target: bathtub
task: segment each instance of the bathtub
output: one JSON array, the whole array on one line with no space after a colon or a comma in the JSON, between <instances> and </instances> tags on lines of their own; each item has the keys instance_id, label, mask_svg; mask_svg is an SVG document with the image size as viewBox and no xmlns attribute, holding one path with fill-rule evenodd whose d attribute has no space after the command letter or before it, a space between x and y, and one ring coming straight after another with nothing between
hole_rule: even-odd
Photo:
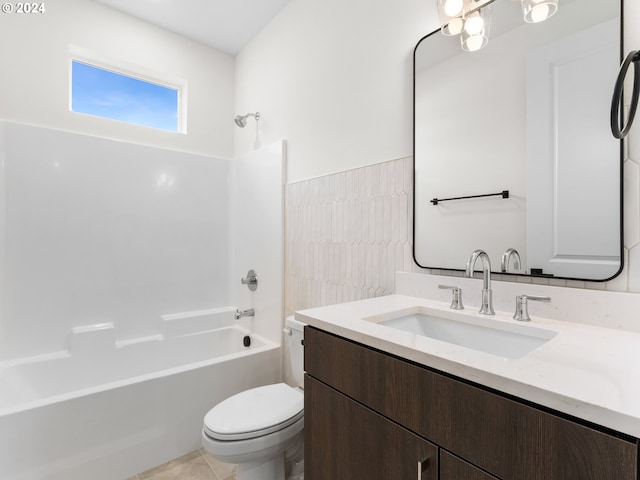
<instances>
[{"instance_id":1,"label":"bathtub","mask_svg":"<svg viewBox=\"0 0 640 480\"><path fill-rule=\"evenodd\" d=\"M149 337L117 341L116 327L111 323L76 327L69 335L69 348L61 352L0 363L0 480L121 480L199 448L203 417L212 406L226 397L245 389L279 381L281 377L280 345L252 333L232 319L235 307L163 316L159 333ZM244 346L248 335L251 346Z\"/></svg>"}]
</instances>

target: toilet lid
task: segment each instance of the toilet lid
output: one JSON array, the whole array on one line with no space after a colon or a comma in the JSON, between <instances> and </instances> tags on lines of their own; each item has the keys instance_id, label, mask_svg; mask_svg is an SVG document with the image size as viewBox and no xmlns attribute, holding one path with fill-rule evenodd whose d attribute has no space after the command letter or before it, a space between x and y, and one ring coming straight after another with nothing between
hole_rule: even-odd
<instances>
[{"instance_id":1,"label":"toilet lid","mask_svg":"<svg viewBox=\"0 0 640 480\"><path fill-rule=\"evenodd\" d=\"M283 383L279 383L247 390L228 398L217 405L206 414L204 421L205 432L212 438L224 440L236 440L261 436L280 430L292 424L303 416L304 398L302 391Z\"/></svg>"}]
</instances>

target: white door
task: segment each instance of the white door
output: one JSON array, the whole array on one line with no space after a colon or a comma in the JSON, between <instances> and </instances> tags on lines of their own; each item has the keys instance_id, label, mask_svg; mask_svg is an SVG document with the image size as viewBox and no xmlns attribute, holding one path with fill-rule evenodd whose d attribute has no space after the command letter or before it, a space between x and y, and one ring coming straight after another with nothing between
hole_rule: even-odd
<instances>
[{"instance_id":1,"label":"white door","mask_svg":"<svg viewBox=\"0 0 640 480\"><path fill-rule=\"evenodd\" d=\"M620 197L620 144L610 133L609 116L612 89L617 75L619 30L617 21L612 20L541 47L531 53L527 61L527 223L528 267L542 269L544 274L566 276L567 264L571 265L571 277L603 279L613 276L618 270L620 263L620 236L611 233L620 231L620 217L606 212L619 211Z\"/></svg>"}]
</instances>

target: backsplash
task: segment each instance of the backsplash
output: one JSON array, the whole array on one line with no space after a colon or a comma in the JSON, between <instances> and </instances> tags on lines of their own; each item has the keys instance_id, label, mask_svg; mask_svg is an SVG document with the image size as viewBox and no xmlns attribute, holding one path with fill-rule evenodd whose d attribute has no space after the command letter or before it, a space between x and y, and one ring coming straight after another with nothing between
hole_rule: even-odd
<instances>
[{"instance_id":1,"label":"backsplash","mask_svg":"<svg viewBox=\"0 0 640 480\"><path fill-rule=\"evenodd\" d=\"M395 292L395 271L412 271L414 263L412 256L412 157L408 157L286 185L285 236L285 310L287 314L296 310L384 295Z\"/></svg>"},{"instance_id":2,"label":"backsplash","mask_svg":"<svg viewBox=\"0 0 640 480\"><path fill-rule=\"evenodd\" d=\"M395 291L395 271L427 273L462 277L463 273L419 268L414 262L412 253L413 165L412 156L286 185L285 236L285 313L290 314L296 310L385 295ZM618 277L608 282L593 282L513 276L493 275L494 280L612 291L640 293L640 166L630 158L635 153L632 146L632 152L624 162L624 215L625 229L624 270ZM462 269L466 260L461 258Z\"/></svg>"}]
</instances>

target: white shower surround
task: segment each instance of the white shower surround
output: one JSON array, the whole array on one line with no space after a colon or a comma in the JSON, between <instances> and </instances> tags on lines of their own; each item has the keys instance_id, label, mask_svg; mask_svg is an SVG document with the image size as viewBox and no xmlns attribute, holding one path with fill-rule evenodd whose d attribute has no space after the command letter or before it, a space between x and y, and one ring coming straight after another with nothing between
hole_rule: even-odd
<instances>
[{"instance_id":1,"label":"white shower surround","mask_svg":"<svg viewBox=\"0 0 640 480\"><path fill-rule=\"evenodd\" d=\"M256 307L278 322L253 322L250 327L269 339L279 342L282 313L283 227L283 140L234 161L8 122L0 121L0 300L0 361L48 354L67 349L73 327L114 322L117 342L159 334L161 315L229 306ZM258 272L260 283L256 293L239 284L250 267Z\"/></svg>"},{"instance_id":2,"label":"white shower surround","mask_svg":"<svg viewBox=\"0 0 640 480\"><path fill-rule=\"evenodd\" d=\"M103 478L107 480L129 476L198 448L203 414L224 398L245 389L280 380L283 265L283 197L284 145L283 140L233 161L8 122L0 120L0 391L0 477L7 480ZM259 289L252 293L239 282L250 267L258 271ZM255 308L256 316L237 321L232 317L236 308ZM249 333L254 345L247 351L241 341Z\"/></svg>"},{"instance_id":3,"label":"white shower surround","mask_svg":"<svg viewBox=\"0 0 640 480\"><path fill-rule=\"evenodd\" d=\"M67 348L68 336L75 326L114 322L119 341L158 334L158 319L165 313L201 310L229 305L229 274L231 263L228 258L229 190L227 185L231 164L229 160L174 151L2 121L0 128L3 162L0 176L4 191L0 201L3 230L0 239L2 257L0 323L0 361L56 352Z\"/></svg>"}]
</instances>

